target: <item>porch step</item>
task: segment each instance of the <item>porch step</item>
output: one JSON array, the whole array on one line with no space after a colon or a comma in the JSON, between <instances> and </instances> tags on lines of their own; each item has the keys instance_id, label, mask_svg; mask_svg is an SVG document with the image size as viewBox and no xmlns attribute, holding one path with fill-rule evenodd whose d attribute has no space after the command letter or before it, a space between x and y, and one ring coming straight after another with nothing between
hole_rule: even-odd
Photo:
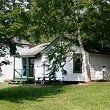
<instances>
[{"instance_id":1,"label":"porch step","mask_svg":"<svg viewBox=\"0 0 110 110\"><path fill-rule=\"evenodd\" d=\"M35 81L36 85L39 84L63 84L63 82L59 80L54 80L56 81L52 80L43 80L45 81L41 80L37 80Z\"/></svg>"},{"instance_id":2,"label":"porch step","mask_svg":"<svg viewBox=\"0 0 110 110\"><path fill-rule=\"evenodd\" d=\"M28 79L24 78L16 78L12 81L16 81L14 82L19 81L28 81Z\"/></svg>"},{"instance_id":3,"label":"porch step","mask_svg":"<svg viewBox=\"0 0 110 110\"><path fill-rule=\"evenodd\" d=\"M25 77L16 77L12 80L17 81L35 81L35 78L33 77L27 77L29 78Z\"/></svg>"},{"instance_id":4,"label":"porch step","mask_svg":"<svg viewBox=\"0 0 110 110\"><path fill-rule=\"evenodd\" d=\"M32 84L36 82L34 81L30 80L32 81L23 81L25 80L19 81L20 80L17 81L13 80L8 84Z\"/></svg>"},{"instance_id":5,"label":"porch step","mask_svg":"<svg viewBox=\"0 0 110 110\"><path fill-rule=\"evenodd\" d=\"M35 83L35 78L33 77L27 77L29 78L25 77L15 77L13 80L12 84L17 83L23 83L21 84L29 83L30 84Z\"/></svg>"},{"instance_id":6,"label":"porch step","mask_svg":"<svg viewBox=\"0 0 110 110\"><path fill-rule=\"evenodd\" d=\"M19 84L19 82L11 80L13 81L9 82L9 84Z\"/></svg>"}]
</instances>

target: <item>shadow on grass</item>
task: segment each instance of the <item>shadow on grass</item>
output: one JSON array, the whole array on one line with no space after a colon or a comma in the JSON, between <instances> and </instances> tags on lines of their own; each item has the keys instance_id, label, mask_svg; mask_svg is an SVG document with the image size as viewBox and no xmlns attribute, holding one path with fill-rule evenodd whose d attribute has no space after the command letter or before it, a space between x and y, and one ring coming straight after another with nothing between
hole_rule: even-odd
<instances>
[{"instance_id":1,"label":"shadow on grass","mask_svg":"<svg viewBox=\"0 0 110 110\"><path fill-rule=\"evenodd\" d=\"M62 87L64 86L60 85L56 85L46 86L42 86L26 85L20 85L16 86L10 86L3 89L0 89L0 100L11 101L9 102L19 103L23 103L23 100L34 101L34 100L37 101L41 101L44 99L42 98L49 97L53 97L55 95L62 93L63 91Z\"/></svg>"}]
</instances>

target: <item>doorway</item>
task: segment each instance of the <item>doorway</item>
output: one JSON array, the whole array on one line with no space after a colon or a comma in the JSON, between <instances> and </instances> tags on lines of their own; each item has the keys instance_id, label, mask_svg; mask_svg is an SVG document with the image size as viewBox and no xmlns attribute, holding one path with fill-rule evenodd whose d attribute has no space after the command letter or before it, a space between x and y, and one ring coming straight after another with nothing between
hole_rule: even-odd
<instances>
[{"instance_id":1,"label":"doorway","mask_svg":"<svg viewBox=\"0 0 110 110\"><path fill-rule=\"evenodd\" d=\"M34 77L34 57L23 57L22 59L22 63L23 73L22 71L23 76Z\"/></svg>"}]
</instances>

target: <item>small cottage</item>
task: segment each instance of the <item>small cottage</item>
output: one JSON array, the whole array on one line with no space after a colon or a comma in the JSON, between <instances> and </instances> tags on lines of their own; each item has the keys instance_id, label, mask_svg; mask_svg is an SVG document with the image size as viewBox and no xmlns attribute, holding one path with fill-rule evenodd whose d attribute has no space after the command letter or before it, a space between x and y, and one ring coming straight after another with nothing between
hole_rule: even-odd
<instances>
[{"instance_id":1,"label":"small cottage","mask_svg":"<svg viewBox=\"0 0 110 110\"><path fill-rule=\"evenodd\" d=\"M10 65L6 65L2 66L2 74L3 74L0 78L0 82L9 81L7 80L22 81L34 81L32 82L43 80L45 77L45 80L49 80L48 73L47 75L48 71L47 70L44 62L46 58L45 56L45 52L51 50L49 49L60 41L59 37L58 39L57 37L55 40L50 43L47 43L41 44L32 48L30 48L29 44L23 44L23 48L19 47L17 47L17 51L18 51L20 56L12 56L7 58L11 61ZM94 51L89 51L84 48L82 48L79 46L74 45L73 49L74 49L76 56L76 60L72 59L69 57L66 58L66 63L63 69L64 69L65 75L60 69L57 73L56 71L56 80L68 82L87 82L91 80L93 81L100 80L110 80L110 55ZM3 59L1 58L0 58L1 61Z\"/></svg>"}]
</instances>

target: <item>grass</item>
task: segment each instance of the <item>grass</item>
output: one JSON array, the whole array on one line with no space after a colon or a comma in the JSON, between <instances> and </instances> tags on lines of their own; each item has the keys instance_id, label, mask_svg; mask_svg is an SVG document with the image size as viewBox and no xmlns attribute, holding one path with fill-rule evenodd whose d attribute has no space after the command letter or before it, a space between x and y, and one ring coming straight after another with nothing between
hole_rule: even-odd
<instances>
[{"instance_id":1,"label":"grass","mask_svg":"<svg viewBox=\"0 0 110 110\"><path fill-rule=\"evenodd\" d=\"M26 85L16 85L0 84L0 110L109 110L110 108L110 83L103 82L99 82L97 83L92 83L89 85L58 85L44 86Z\"/></svg>"}]
</instances>

